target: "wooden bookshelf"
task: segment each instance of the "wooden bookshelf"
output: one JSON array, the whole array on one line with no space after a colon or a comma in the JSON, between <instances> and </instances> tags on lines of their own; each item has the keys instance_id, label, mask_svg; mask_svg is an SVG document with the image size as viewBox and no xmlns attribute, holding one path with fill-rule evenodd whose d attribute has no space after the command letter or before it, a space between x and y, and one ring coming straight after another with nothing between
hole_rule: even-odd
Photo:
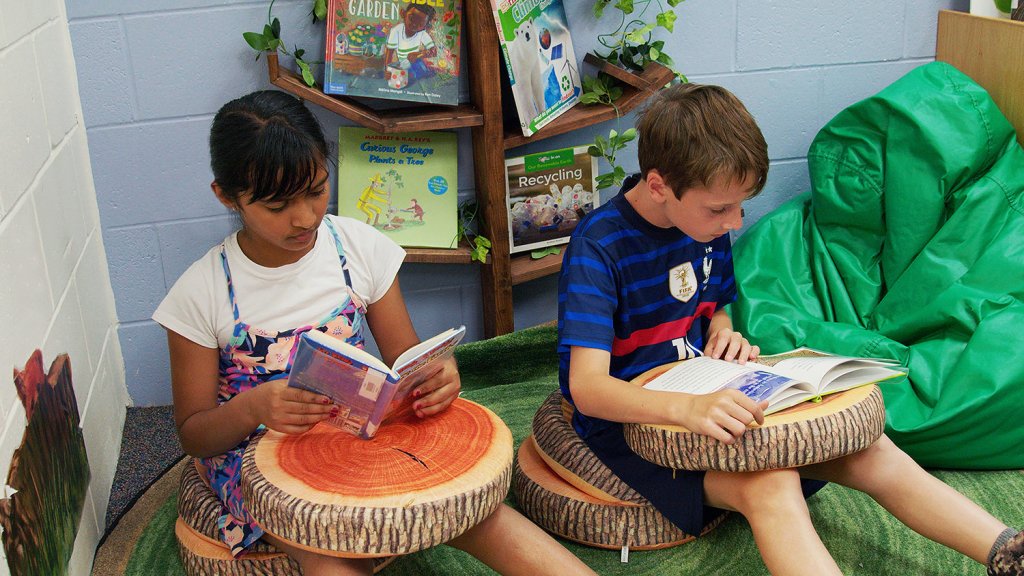
<instances>
[{"instance_id":1,"label":"wooden bookshelf","mask_svg":"<svg viewBox=\"0 0 1024 576\"><path fill-rule=\"evenodd\" d=\"M576 105L530 137L523 137L518 126L508 130L504 127L500 91L502 66L498 39L489 0L464 0L463 23L467 51L468 75L471 103L454 106L417 104L395 109L377 110L353 98L323 94L321 87L308 87L298 74L280 66L276 53L266 53L269 80L274 86L379 133L469 128L472 136L476 195L483 222L480 232L492 242L487 262L479 265L484 332L488 338L515 330L511 287L556 273L560 270L564 252L534 260L529 253L511 255L510 251L508 210L505 197L505 151L527 143L541 140L621 116L637 107L673 78L672 70L657 64L650 65L638 75L592 56L585 57L584 62L608 73L626 84L615 108L603 105ZM436 264L472 264L470 247L464 243L454 249L408 248L406 262Z\"/></svg>"},{"instance_id":2,"label":"wooden bookshelf","mask_svg":"<svg viewBox=\"0 0 1024 576\"><path fill-rule=\"evenodd\" d=\"M321 87L311 87L295 72L279 66L277 53L266 53L269 80L272 84L302 99L316 104L341 116L365 127L383 133L462 128L483 125L483 116L473 105L463 104L456 107L430 104L378 111L352 98L324 94Z\"/></svg>"}]
</instances>

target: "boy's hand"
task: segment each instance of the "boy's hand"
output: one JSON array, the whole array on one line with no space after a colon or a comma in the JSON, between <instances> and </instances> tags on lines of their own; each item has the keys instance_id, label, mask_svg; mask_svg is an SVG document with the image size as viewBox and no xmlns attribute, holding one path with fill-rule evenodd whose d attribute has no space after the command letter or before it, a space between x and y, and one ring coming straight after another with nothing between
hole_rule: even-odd
<instances>
[{"instance_id":1,"label":"boy's hand","mask_svg":"<svg viewBox=\"0 0 1024 576\"><path fill-rule=\"evenodd\" d=\"M332 404L329 398L324 395L288 386L286 378L279 378L264 383L246 393L250 399L250 411L257 424L261 423L270 429L281 433L294 434L305 432L319 422L337 414L338 408Z\"/></svg>"},{"instance_id":2,"label":"boy's hand","mask_svg":"<svg viewBox=\"0 0 1024 576\"><path fill-rule=\"evenodd\" d=\"M441 369L414 389L412 393L414 411L419 418L437 414L447 409L458 396L461 390L461 378L454 358L449 358L442 365Z\"/></svg>"},{"instance_id":3,"label":"boy's hand","mask_svg":"<svg viewBox=\"0 0 1024 576\"><path fill-rule=\"evenodd\" d=\"M752 345L739 333L727 328L723 328L710 336L704 352L708 357L730 361L735 361L742 364L749 360L754 360L758 357L760 350L758 346Z\"/></svg>"},{"instance_id":4,"label":"boy's hand","mask_svg":"<svg viewBox=\"0 0 1024 576\"><path fill-rule=\"evenodd\" d=\"M726 444L733 444L746 430L750 423L764 424L764 410L767 406L767 401L756 402L738 390L729 389L710 394L696 395L689 395L692 403L684 418L683 425L691 431L712 437Z\"/></svg>"}]
</instances>

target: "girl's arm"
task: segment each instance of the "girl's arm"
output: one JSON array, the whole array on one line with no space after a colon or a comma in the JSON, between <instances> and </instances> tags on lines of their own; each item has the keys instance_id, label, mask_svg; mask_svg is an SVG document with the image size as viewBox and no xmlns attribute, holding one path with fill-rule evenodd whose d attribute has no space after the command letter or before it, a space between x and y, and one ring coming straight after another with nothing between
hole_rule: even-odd
<instances>
[{"instance_id":1,"label":"girl's arm","mask_svg":"<svg viewBox=\"0 0 1024 576\"><path fill-rule=\"evenodd\" d=\"M400 354L420 342L411 321L397 278L382 298L367 307L366 318L382 358L387 365L391 366ZM450 358L445 363L441 371L425 381L412 391L415 413L421 417L436 414L446 409L458 396L461 389L461 381L454 358Z\"/></svg>"},{"instance_id":2,"label":"girl's arm","mask_svg":"<svg viewBox=\"0 0 1024 576\"><path fill-rule=\"evenodd\" d=\"M569 383L574 405L585 415L612 421L664 425L681 425L692 431L713 437L729 445L743 433L752 421L763 423L763 411L767 403L758 404L738 390L727 390L705 395L695 395L676 392L652 391L609 375L610 353L600 349L572 346L570 354Z\"/></svg>"},{"instance_id":3,"label":"girl's arm","mask_svg":"<svg viewBox=\"0 0 1024 576\"><path fill-rule=\"evenodd\" d=\"M274 430L287 433L298 433L307 430L330 414L332 408L326 396L288 387L284 378L268 382L239 394L224 404L217 405L219 351L201 346L173 331L168 330L175 421L182 446L187 454L198 457L207 457L221 454L235 447L262 423Z\"/></svg>"}]
</instances>

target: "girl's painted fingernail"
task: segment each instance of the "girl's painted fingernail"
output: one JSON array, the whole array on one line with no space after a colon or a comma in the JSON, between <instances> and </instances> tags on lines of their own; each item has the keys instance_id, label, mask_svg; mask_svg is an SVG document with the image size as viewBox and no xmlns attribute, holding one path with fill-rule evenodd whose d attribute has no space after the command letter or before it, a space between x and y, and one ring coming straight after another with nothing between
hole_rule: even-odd
<instances>
[{"instance_id":1,"label":"girl's painted fingernail","mask_svg":"<svg viewBox=\"0 0 1024 576\"><path fill-rule=\"evenodd\" d=\"M420 391L419 389L415 389L412 393L413 397L419 397L420 393Z\"/></svg>"},{"instance_id":2,"label":"girl's painted fingernail","mask_svg":"<svg viewBox=\"0 0 1024 576\"><path fill-rule=\"evenodd\" d=\"M325 405L332 403L329 397L324 397L321 399L321 403Z\"/></svg>"},{"instance_id":3,"label":"girl's painted fingernail","mask_svg":"<svg viewBox=\"0 0 1024 576\"><path fill-rule=\"evenodd\" d=\"M418 412L421 409L422 405L418 403L415 403L413 406L414 410Z\"/></svg>"},{"instance_id":4,"label":"girl's painted fingernail","mask_svg":"<svg viewBox=\"0 0 1024 576\"><path fill-rule=\"evenodd\" d=\"M418 410L416 412L417 417L422 418L426 417L425 416L423 412Z\"/></svg>"},{"instance_id":5,"label":"girl's painted fingernail","mask_svg":"<svg viewBox=\"0 0 1024 576\"><path fill-rule=\"evenodd\" d=\"M330 416L333 417L337 417L339 413L339 409L337 406L330 411Z\"/></svg>"}]
</instances>

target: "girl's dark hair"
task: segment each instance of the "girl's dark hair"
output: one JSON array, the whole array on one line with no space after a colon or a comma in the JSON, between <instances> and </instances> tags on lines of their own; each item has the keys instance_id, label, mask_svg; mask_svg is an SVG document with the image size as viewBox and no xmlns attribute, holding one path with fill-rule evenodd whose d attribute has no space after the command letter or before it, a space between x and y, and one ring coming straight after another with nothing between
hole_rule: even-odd
<instances>
[{"instance_id":1,"label":"girl's dark hair","mask_svg":"<svg viewBox=\"0 0 1024 576\"><path fill-rule=\"evenodd\" d=\"M247 192L252 193L248 203L260 201L276 202L288 200L314 187L318 170L325 167L330 157L329 148L320 125L308 109L296 98L283 92L268 90L250 93L225 104L214 117L209 139L211 166L215 180L226 196L236 202Z\"/></svg>"}]
</instances>

